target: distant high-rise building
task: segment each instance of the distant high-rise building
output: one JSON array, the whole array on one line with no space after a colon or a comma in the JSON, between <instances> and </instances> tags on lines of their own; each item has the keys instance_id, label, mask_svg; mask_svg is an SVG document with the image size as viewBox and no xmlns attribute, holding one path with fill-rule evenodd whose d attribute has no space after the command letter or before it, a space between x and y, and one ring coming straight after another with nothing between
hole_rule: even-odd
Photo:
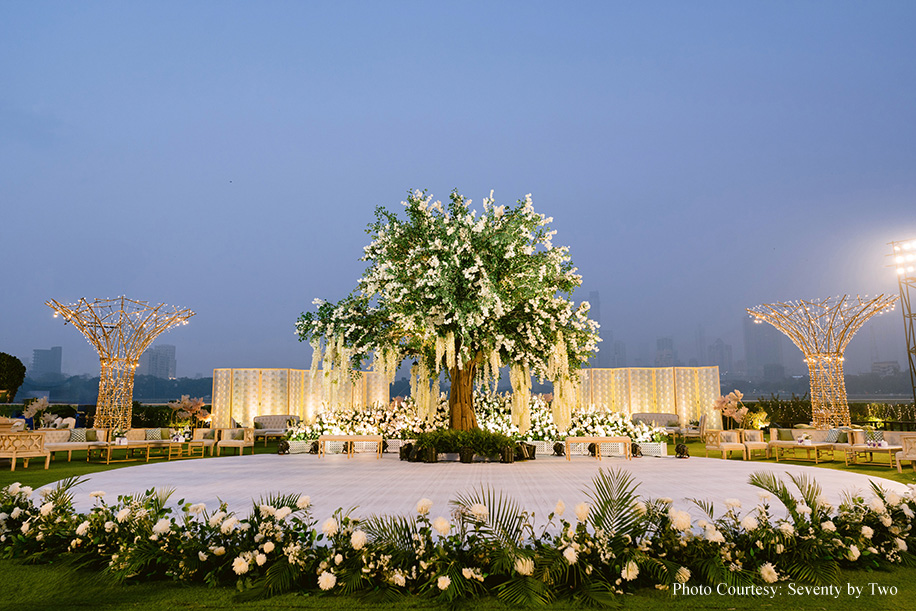
<instances>
[{"instance_id":1,"label":"distant high-rise building","mask_svg":"<svg viewBox=\"0 0 916 611\"><path fill-rule=\"evenodd\" d=\"M899 361L893 360L895 361L885 361L873 362L871 368L871 372L878 375L880 377L886 377L895 375L901 373L901 367Z\"/></svg>"},{"instance_id":2,"label":"distant high-rise building","mask_svg":"<svg viewBox=\"0 0 916 611\"><path fill-rule=\"evenodd\" d=\"M674 367L677 363L677 354L674 345L673 338L667 337L659 338L658 337L655 361L655 367Z\"/></svg>"},{"instance_id":3,"label":"distant high-rise building","mask_svg":"<svg viewBox=\"0 0 916 611\"><path fill-rule=\"evenodd\" d=\"M175 379L177 367L176 354L176 349L174 345L164 345L153 346L147 349L140 357L137 372L140 375L147 375L159 378L168 379Z\"/></svg>"},{"instance_id":4,"label":"distant high-rise building","mask_svg":"<svg viewBox=\"0 0 916 611\"><path fill-rule=\"evenodd\" d=\"M600 296L599 291L591 291L589 294L589 300L590 308L589 317L599 324L599 336L602 341L598 343L598 350L597 355L594 361L594 366L600 368L607 368L614 367L613 360L613 334L610 330L602 327Z\"/></svg>"},{"instance_id":5,"label":"distant high-rise building","mask_svg":"<svg viewBox=\"0 0 916 611\"><path fill-rule=\"evenodd\" d=\"M757 324L749 317L744 319L744 334L747 375L751 380L763 380L765 376L765 367L775 365L784 368L782 348L782 333L770 324Z\"/></svg>"},{"instance_id":6,"label":"distant high-rise building","mask_svg":"<svg viewBox=\"0 0 916 611\"><path fill-rule=\"evenodd\" d=\"M719 337L712 345L708 346L708 352L707 364L719 367L720 376L731 375L736 374L733 363L733 359L732 346L726 343Z\"/></svg>"},{"instance_id":7,"label":"distant high-rise building","mask_svg":"<svg viewBox=\"0 0 916 611\"><path fill-rule=\"evenodd\" d=\"M62 347L58 346L47 350L41 349L37 349L33 350L33 357L31 365L28 369L28 374L33 380L49 374L61 375L62 353Z\"/></svg>"},{"instance_id":8,"label":"distant high-rise building","mask_svg":"<svg viewBox=\"0 0 916 611\"><path fill-rule=\"evenodd\" d=\"M627 367L627 361L626 344L622 341L618 340L613 342L613 362L612 367Z\"/></svg>"},{"instance_id":9,"label":"distant high-rise building","mask_svg":"<svg viewBox=\"0 0 916 611\"><path fill-rule=\"evenodd\" d=\"M702 325L697 325L695 333L696 366L703 366L707 364L708 354L708 346L706 342L705 330Z\"/></svg>"}]
</instances>

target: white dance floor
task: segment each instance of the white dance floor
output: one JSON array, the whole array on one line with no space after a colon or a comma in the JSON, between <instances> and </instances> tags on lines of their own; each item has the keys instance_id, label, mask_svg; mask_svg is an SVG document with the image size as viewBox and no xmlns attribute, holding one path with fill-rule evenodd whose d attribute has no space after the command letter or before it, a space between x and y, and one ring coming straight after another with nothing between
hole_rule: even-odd
<instances>
[{"instance_id":1,"label":"white dance floor","mask_svg":"<svg viewBox=\"0 0 916 611\"><path fill-rule=\"evenodd\" d=\"M89 492L102 490L111 504L119 494L139 493L151 488L175 489L170 501L174 507L179 500L204 504L212 511L223 501L242 517L249 513L255 500L273 493L295 493L311 496L314 516L321 521L338 508L356 507L353 516L366 517L376 514L411 514L422 497L434 501L431 517L451 513L449 502L458 494L487 486L508 495L534 514L536 524L542 524L561 498L569 509L566 519L571 519L573 506L585 500L599 469L624 469L638 482L637 494L645 498L667 497L673 499L675 507L689 511L696 519L703 515L689 500L693 498L715 502L717 517L725 510L723 499L738 498L747 512L759 502L758 489L747 483L751 472L767 470L783 477L794 491L785 473L806 474L816 479L830 503L838 505L847 491L871 496L869 480L874 480L887 489L903 493L907 487L899 483L842 470L713 458L642 457L628 461L618 457L599 460L581 455L570 459L549 456L512 464L486 463L464 464L450 462L431 464L401 462L396 454L386 454L380 460L368 452L349 459L344 455L329 455L323 458L306 454L282 455L264 454L150 463L93 474L75 490L75 504L78 511L88 511L94 504ZM770 506L781 513L782 506L773 498Z\"/></svg>"}]
</instances>

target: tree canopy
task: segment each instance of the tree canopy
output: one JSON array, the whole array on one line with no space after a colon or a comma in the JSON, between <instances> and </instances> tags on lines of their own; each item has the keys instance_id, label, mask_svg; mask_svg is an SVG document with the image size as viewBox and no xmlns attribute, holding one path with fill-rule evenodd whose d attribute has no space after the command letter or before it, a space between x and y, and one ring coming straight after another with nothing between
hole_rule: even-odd
<instances>
[{"instance_id":1,"label":"tree canopy","mask_svg":"<svg viewBox=\"0 0 916 611\"><path fill-rule=\"evenodd\" d=\"M4 390L8 391L6 395L6 402L11 402L17 393L25 378L26 372L26 366L16 357L6 353L0 352L0 390Z\"/></svg>"},{"instance_id":2,"label":"tree canopy","mask_svg":"<svg viewBox=\"0 0 916 611\"><path fill-rule=\"evenodd\" d=\"M372 356L375 368L392 379L404 358L415 359L411 383L419 405L427 407L437 399L439 371L446 369L452 383L450 399L454 429L475 427L470 396L462 396L474 382L495 384L501 366L509 365L516 402L513 413L521 428L525 428L531 375L555 382L554 416L562 426L575 399L577 371L597 349L597 323L588 318L589 302L574 304L570 295L582 283L566 247L553 245L552 219L535 212L529 195L512 206L497 206L491 195L483 200L483 213L470 209L470 200L453 190L446 206L423 191L413 191L403 203L406 219L379 206L367 232L372 239L362 259L369 263L354 292L335 304L316 299L317 311L303 313L296 324L300 341L310 341L314 349L313 372L322 360L326 380L361 367ZM471 408L471 422L455 423L455 410Z\"/></svg>"}]
</instances>

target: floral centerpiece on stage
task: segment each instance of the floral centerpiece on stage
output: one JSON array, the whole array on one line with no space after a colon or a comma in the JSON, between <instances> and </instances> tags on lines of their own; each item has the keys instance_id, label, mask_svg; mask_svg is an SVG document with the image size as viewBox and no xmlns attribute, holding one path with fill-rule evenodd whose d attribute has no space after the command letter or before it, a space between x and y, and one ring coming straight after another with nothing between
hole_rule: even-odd
<instances>
[{"instance_id":1,"label":"floral centerpiece on stage","mask_svg":"<svg viewBox=\"0 0 916 611\"><path fill-rule=\"evenodd\" d=\"M597 352L598 324L589 318L589 303L574 303L570 296L582 283L566 247L553 245L552 219L535 212L530 195L512 205L496 205L492 195L482 201L482 211L470 209L471 201L455 191L444 205L422 190L408 194L403 216L380 207L368 231L373 241L363 249L367 268L355 291L336 304L315 300L316 310L302 313L296 324L300 340L309 341L313 349L313 376L317 376L319 363L329 390L349 372L359 371L372 356L375 369L392 381L404 359L415 362L411 374L412 393L420 407L432 413L438 409L439 385L443 371L450 381L449 395L450 427L464 431L478 428L474 399L474 386L496 385L502 368L507 367L516 400L512 421L524 432L529 428L528 399L532 376L554 382L553 418L560 429L568 428L570 411L575 407L579 368Z\"/></svg>"},{"instance_id":2,"label":"floral centerpiece on stage","mask_svg":"<svg viewBox=\"0 0 916 611\"><path fill-rule=\"evenodd\" d=\"M209 422L211 416L208 411L204 408L205 403L202 398L196 398L192 399L187 395L183 395L179 401L168 402L168 407L172 409L172 416L171 421L173 425L179 428L183 428L192 429L203 424L205 422Z\"/></svg>"}]
</instances>

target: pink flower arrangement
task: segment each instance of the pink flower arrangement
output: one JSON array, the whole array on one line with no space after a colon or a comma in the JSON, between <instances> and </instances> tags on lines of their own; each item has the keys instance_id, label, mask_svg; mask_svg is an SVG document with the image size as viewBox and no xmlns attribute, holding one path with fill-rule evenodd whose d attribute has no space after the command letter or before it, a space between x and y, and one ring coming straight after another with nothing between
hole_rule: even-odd
<instances>
[{"instance_id":1,"label":"pink flower arrangement","mask_svg":"<svg viewBox=\"0 0 916 611\"><path fill-rule=\"evenodd\" d=\"M714 405L715 409L721 411L723 416L731 418L736 424L736 426L743 427L748 413L748 408L742 404L743 394L738 390L734 390L726 396L721 396L716 399Z\"/></svg>"},{"instance_id":2,"label":"pink flower arrangement","mask_svg":"<svg viewBox=\"0 0 916 611\"><path fill-rule=\"evenodd\" d=\"M173 410L173 422L180 423L196 420L202 422L207 422L210 418L210 413L204 407L204 402L202 398L196 398L192 399L187 395L183 395L179 401L168 402L168 406Z\"/></svg>"}]
</instances>

